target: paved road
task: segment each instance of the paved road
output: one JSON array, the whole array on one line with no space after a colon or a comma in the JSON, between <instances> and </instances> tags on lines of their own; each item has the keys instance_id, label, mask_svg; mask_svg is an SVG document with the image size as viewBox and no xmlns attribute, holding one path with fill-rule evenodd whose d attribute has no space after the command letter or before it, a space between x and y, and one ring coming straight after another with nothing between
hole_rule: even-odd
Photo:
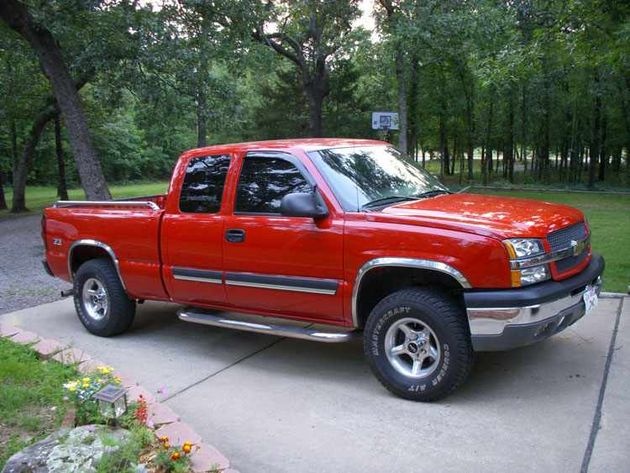
<instances>
[{"instance_id":1,"label":"paved road","mask_svg":"<svg viewBox=\"0 0 630 473\"><path fill-rule=\"evenodd\" d=\"M49 276L44 272L41 263L43 252L43 245L40 234L40 228L41 214L25 216L0 219L0 314L52 301L59 299L60 289L69 288L69 284Z\"/></svg>"},{"instance_id":2,"label":"paved road","mask_svg":"<svg viewBox=\"0 0 630 473\"><path fill-rule=\"evenodd\" d=\"M509 352L481 355L469 381L462 389L440 404L419 404L392 397L370 374L358 343L331 345L245 333L179 322L173 305L150 303L142 305L131 332L106 340L89 335L77 320L69 299L1 316L3 320L53 338L62 339L115 366L154 392L166 385L170 405L209 442L218 447L242 473L327 472L400 472L423 471L458 472L580 472L585 458L591 472L630 472L630 298L626 298L622 311L622 299L602 299L597 309L565 332L541 344Z\"/></svg>"}]
</instances>

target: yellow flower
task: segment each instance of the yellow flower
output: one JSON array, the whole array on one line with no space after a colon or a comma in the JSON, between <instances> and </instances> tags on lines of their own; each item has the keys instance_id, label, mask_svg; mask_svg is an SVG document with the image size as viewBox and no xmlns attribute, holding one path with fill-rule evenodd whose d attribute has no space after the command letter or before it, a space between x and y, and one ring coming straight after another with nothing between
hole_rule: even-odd
<instances>
[{"instance_id":1,"label":"yellow flower","mask_svg":"<svg viewBox=\"0 0 630 473\"><path fill-rule=\"evenodd\" d=\"M91 381L89 377L84 377L83 379L82 377L82 381L84 384L87 383L89 384L90 380Z\"/></svg>"},{"instance_id":2,"label":"yellow flower","mask_svg":"<svg viewBox=\"0 0 630 473\"><path fill-rule=\"evenodd\" d=\"M122 383L122 379L118 376L115 376L113 379L113 380L116 384L120 384Z\"/></svg>"},{"instance_id":3,"label":"yellow flower","mask_svg":"<svg viewBox=\"0 0 630 473\"><path fill-rule=\"evenodd\" d=\"M78 386L78 381L72 381L64 384L64 388L71 392L75 392Z\"/></svg>"},{"instance_id":4,"label":"yellow flower","mask_svg":"<svg viewBox=\"0 0 630 473\"><path fill-rule=\"evenodd\" d=\"M104 366L99 366L97 367L97 371L102 375L107 375L112 373L113 372L113 368L103 365Z\"/></svg>"}]
</instances>

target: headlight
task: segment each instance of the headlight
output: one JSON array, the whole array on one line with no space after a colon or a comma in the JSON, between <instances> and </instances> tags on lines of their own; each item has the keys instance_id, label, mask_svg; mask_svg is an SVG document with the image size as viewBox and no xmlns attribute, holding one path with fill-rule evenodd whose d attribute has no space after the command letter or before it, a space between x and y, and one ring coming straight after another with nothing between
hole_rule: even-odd
<instances>
[{"instance_id":1,"label":"headlight","mask_svg":"<svg viewBox=\"0 0 630 473\"><path fill-rule=\"evenodd\" d=\"M522 258L534 256L544 253L544 249L541 240L535 239L508 239L503 242L508 250L509 254L512 259Z\"/></svg>"},{"instance_id":2,"label":"headlight","mask_svg":"<svg viewBox=\"0 0 630 473\"><path fill-rule=\"evenodd\" d=\"M544 281L550 278L550 274L549 269L547 265L536 266L522 269L519 271L515 271L512 273L517 273L520 277L520 285L524 286Z\"/></svg>"}]
</instances>

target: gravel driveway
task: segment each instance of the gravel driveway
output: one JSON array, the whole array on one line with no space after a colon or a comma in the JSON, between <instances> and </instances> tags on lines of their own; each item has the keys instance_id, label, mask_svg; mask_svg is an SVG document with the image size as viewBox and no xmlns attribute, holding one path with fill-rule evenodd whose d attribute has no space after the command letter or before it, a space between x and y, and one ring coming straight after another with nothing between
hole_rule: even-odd
<instances>
[{"instance_id":1,"label":"gravel driveway","mask_svg":"<svg viewBox=\"0 0 630 473\"><path fill-rule=\"evenodd\" d=\"M40 234L40 226L41 214L0 219L0 314L9 312L53 301L60 299L60 290L71 287L68 283L47 275L42 266L43 245Z\"/></svg>"}]
</instances>

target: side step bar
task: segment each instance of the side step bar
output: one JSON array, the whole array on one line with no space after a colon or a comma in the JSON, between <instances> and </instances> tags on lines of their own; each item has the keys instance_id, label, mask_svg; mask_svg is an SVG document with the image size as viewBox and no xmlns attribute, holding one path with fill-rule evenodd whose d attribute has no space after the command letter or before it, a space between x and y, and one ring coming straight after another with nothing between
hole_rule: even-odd
<instances>
[{"instance_id":1,"label":"side step bar","mask_svg":"<svg viewBox=\"0 0 630 473\"><path fill-rule=\"evenodd\" d=\"M210 311L193 308L185 308L178 311L178 317L183 321L221 327L285 337L302 339L327 343L337 343L350 341L359 334L355 331L336 331L332 329L329 331L323 331L315 328L276 323L268 323L264 320L257 322L239 319L234 313L215 311Z\"/></svg>"}]
</instances>

